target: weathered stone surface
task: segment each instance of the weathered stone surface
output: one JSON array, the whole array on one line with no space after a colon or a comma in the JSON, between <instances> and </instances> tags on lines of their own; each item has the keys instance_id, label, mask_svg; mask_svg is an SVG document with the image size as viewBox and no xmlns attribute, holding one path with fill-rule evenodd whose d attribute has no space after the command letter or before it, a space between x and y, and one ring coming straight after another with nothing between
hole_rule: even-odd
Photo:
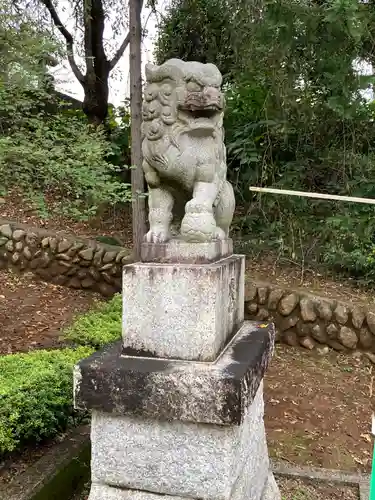
<instances>
[{"instance_id":1,"label":"weathered stone surface","mask_svg":"<svg viewBox=\"0 0 375 500\"><path fill-rule=\"evenodd\" d=\"M367 324L371 332L375 335L375 313L371 311L369 311L366 316L366 318Z\"/></svg>"},{"instance_id":2,"label":"weathered stone surface","mask_svg":"<svg viewBox=\"0 0 375 500\"><path fill-rule=\"evenodd\" d=\"M43 249L48 247L49 246L50 238L48 237L44 237L41 242L41 245Z\"/></svg>"},{"instance_id":3,"label":"weathered stone surface","mask_svg":"<svg viewBox=\"0 0 375 500\"><path fill-rule=\"evenodd\" d=\"M266 287L258 287L257 293L258 295L258 302L260 305L264 305L267 301L268 293L268 288Z\"/></svg>"},{"instance_id":4,"label":"weathered stone surface","mask_svg":"<svg viewBox=\"0 0 375 500\"><path fill-rule=\"evenodd\" d=\"M327 334L330 339L334 339L337 338L338 330L337 326L334 324L332 323L328 325L326 329Z\"/></svg>"},{"instance_id":5,"label":"weathered stone surface","mask_svg":"<svg viewBox=\"0 0 375 500\"><path fill-rule=\"evenodd\" d=\"M8 238L4 237L0 237L0 246L3 246L9 241Z\"/></svg>"},{"instance_id":6,"label":"weathered stone surface","mask_svg":"<svg viewBox=\"0 0 375 500\"><path fill-rule=\"evenodd\" d=\"M117 254L116 259L116 263L120 263L124 257L128 257L129 255L129 251L124 249Z\"/></svg>"},{"instance_id":7,"label":"weathered stone surface","mask_svg":"<svg viewBox=\"0 0 375 500\"><path fill-rule=\"evenodd\" d=\"M92 276L95 281L99 281L101 278L101 276L98 270L94 268L90 268L88 271L91 276Z\"/></svg>"},{"instance_id":8,"label":"weathered stone surface","mask_svg":"<svg viewBox=\"0 0 375 500\"><path fill-rule=\"evenodd\" d=\"M245 292L245 300L246 302L250 302L255 300L257 296L257 288L255 285L247 284L246 283Z\"/></svg>"},{"instance_id":9,"label":"weathered stone surface","mask_svg":"<svg viewBox=\"0 0 375 500\"><path fill-rule=\"evenodd\" d=\"M298 295L295 293L291 293L282 298L280 301L278 309L281 314L285 316L287 316L292 313L293 309L294 310L298 303L299 299Z\"/></svg>"},{"instance_id":10,"label":"weathered stone surface","mask_svg":"<svg viewBox=\"0 0 375 500\"><path fill-rule=\"evenodd\" d=\"M282 336L284 341L287 345L293 346L297 346L299 342L298 341L297 333L292 329L290 330L284 331Z\"/></svg>"},{"instance_id":11,"label":"weathered stone surface","mask_svg":"<svg viewBox=\"0 0 375 500\"><path fill-rule=\"evenodd\" d=\"M269 314L268 310L264 308L260 308L256 316L256 319L260 320L258 321L263 321L268 319L269 318Z\"/></svg>"},{"instance_id":12,"label":"weathered stone surface","mask_svg":"<svg viewBox=\"0 0 375 500\"><path fill-rule=\"evenodd\" d=\"M63 253L59 253L56 255L56 259L59 260L69 262L71 261L71 257L68 255Z\"/></svg>"},{"instance_id":13,"label":"weathered stone surface","mask_svg":"<svg viewBox=\"0 0 375 500\"><path fill-rule=\"evenodd\" d=\"M266 487L261 498L261 500L282 500L280 491L277 484L273 474L271 472L268 477L268 483L267 481ZM251 498L246 496L241 498L241 500L246 498L248 500Z\"/></svg>"},{"instance_id":14,"label":"weathered stone surface","mask_svg":"<svg viewBox=\"0 0 375 500\"><path fill-rule=\"evenodd\" d=\"M141 250L141 262L175 263L205 264L217 261L233 254L233 243L231 239L216 240L204 242L190 242L175 238L163 243L153 243L143 242Z\"/></svg>"},{"instance_id":15,"label":"weathered stone surface","mask_svg":"<svg viewBox=\"0 0 375 500\"><path fill-rule=\"evenodd\" d=\"M5 245L5 249L9 252L13 252L14 250L14 242L12 240L8 240L6 244Z\"/></svg>"},{"instance_id":16,"label":"weathered stone surface","mask_svg":"<svg viewBox=\"0 0 375 500\"><path fill-rule=\"evenodd\" d=\"M226 179L227 168L222 126L224 98L220 88L222 78L218 69L213 65L204 65L198 62L170 59L158 67L146 65L146 84L142 115L144 161L146 180L150 181L149 198L149 221L150 229L144 240L150 243L162 243L171 239L172 230L171 226L173 206L181 203L185 206L184 215L180 227L180 235L183 240L193 242L210 242L214 240L225 240L228 236L235 206L233 188ZM193 108L196 113L205 112L210 101L215 103L216 113L201 120L197 120L188 113ZM200 90L190 91L188 80L194 81L194 77L199 80ZM209 166L202 167L202 157L213 159L208 161ZM184 129L184 134L176 133L180 126ZM165 85L169 86L168 97L164 91ZM187 111L182 119L179 109ZM153 188L156 178L158 182L158 189ZM162 109L165 111L155 114L155 109ZM216 203L220 210L213 209ZM163 113L167 110L168 117ZM174 204L174 199L180 203ZM162 155L163 161L158 160Z\"/></svg>"},{"instance_id":17,"label":"weathered stone surface","mask_svg":"<svg viewBox=\"0 0 375 500\"><path fill-rule=\"evenodd\" d=\"M314 302L311 298L305 297L300 300L300 307L302 319L305 321L314 322L317 316L315 310L315 306Z\"/></svg>"},{"instance_id":18,"label":"weathered stone surface","mask_svg":"<svg viewBox=\"0 0 375 500\"><path fill-rule=\"evenodd\" d=\"M99 268L100 273L101 272L106 271L112 268L113 266L113 264L112 263L108 263L104 265Z\"/></svg>"},{"instance_id":19,"label":"weathered stone surface","mask_svg":"<svg viewBox=\"0 0 375 500\"><path fill-rule=\"evenodd\" d=\"M23 250L23 254L27 260L31 260L32 258L32 254L28 246L26 246Z\"/></svg>"},{"instance_id":20,"label":"weathered stone surface","mask_svg":"<svg viewBox=\"0 0 375 500\"><path fill-rule=\"evenodd\" d=\"M309 336L311 331L312 324L310 323L304 323L304 322L300 320L296 325L296 327L298 334L302 337Z\"/></svg>"},{"instance_id":21,"label":"weathered stone surface","mask_svg":"<svg viewBox=\"0 0 375 500\"><path fill-rule=\"evenodd\" d=\"M21 241L17 241L14 246L16 251L20 252L23 248L23 242Z\"/></svg>"},{"instance_id":22,"label":"weathered stone surface","mask_svg":"<svg viewBox=\"0 0 375 500\"><path fill-rule=\"evenodd\" d=\"M131 489L118 488L116 487L98 483L92 483L90 491L89 500L161 500L161 495L159 494L144 491ZM180 496L168 495L168 500L192 500Z\"/></svg>"},{"instance_id":23,"label":"weathered stone surface","mask_svg":"<svg viewBox=\"0 0 375 500\"><path fill-rule=\"evenodd\" d=\"M347 323L349 316L349 311L347 307L343 304L339 303L336 307L334 312L335 316L336 319L339 324L344 325Z\"/></svg>"},{"instance_id":24,"label":"weathered stone surface","mask_svg":"<svg viewBox=\"0 0 375 500\"><path fill-rule=\"evenodd\" d=\"M58 239L54 237L50 237L49 240L49 246L51 250L52 253L55 253L57 250L58 243Z\"/></svg>"},{"instance_id":25,"label":"weathered stone surface","mask_svg":"<svg viewBox=\"0 0 375 500\"><path fill-rule=\"evenodd\" d=\"M10 225L9 224L5 224L0 226L0 234L9 239L13 238L12 237L12 229Z\"/></svg>"},{"instance_id":26,"label":"weathered stone surface","mask_svg":"<svg viewBox=\"0 0 375 500\"><path fill-rule=\"evenodd\" d=\"M83 279L81 283L83 289L84 288L91 288L94 284L95 283L93 279L88 277L84 279Z\"/></svg>"},{"instance_id":27,"label":"weathered stone surface","mask_svg":"<svg viewBox=\"0 0 375 500\"><path fill-rule=\"evenodd\" d=\"M116 289L112 286L107 283L102 282L98 284L98 289L103 296L109 297L113 296L116 292Z\"/></svg>"},{"instance_id":28,"label":"weathered stone surface","mask_svg":"<svg viewBox=\"0 0 375 500\"><path fill-rule=\"evenodd\" d=\"M15 241L19 241L24 238L25 234L26 234L24 230L20 229L16 229L13 233L13 240Z\"/></svg>"},{"instance_id":29,"label":"weathered stone surface","mask_svg":"<svg viewBox=\"0 0 375 500\"><path fill-rule=\"evenodd\" d=\"M311 334L314 339L321 343L325 343L327 340L327 335L324 326L319 324L317 324L313 326L311 330Z\"/></svg>"},{"instance_id":30,"label":"weathered stone surface","mask_svg":"<svg viewBox=\"0 0 375 500\"><path fill-rule=\"evenodd\" d=\"M68 250L72 246L72 242L66 239L62 239L58 244L57 251L59 254L62 254Z\"/></svg>"},{"instance_id":31,"label":"weathered stone surface","mask_svg":"<svg viewBox=\"0 0 375 500\"><path fill-rule=\"evenodd\" d=\"M319 299L317 300L316 301L316 309L320 318L326 321L330 321L332 318L333 313L331 303L328 303L330 302Z\"/></svg>"},{"instance_id":32,"label":"weathered stone surface","mask_svg":"<svg viewBox=\"0 0 375 500\"><path fill-rule=\"evenodd\" d=\"M355 349L357 345L358 341L358 338L354 330L343 325L340 329L338 336L338 340L346 347L351 349Z\"/></svg>"},{"instance_id":33,"label":"weathered stone surface","mask_svg":"<svg viewBox=\"0 0 375 500\"><path fill-rule=\"evenodd\" d=\"M246 321L240 330L218 359L214 363L191 362L154 358L121 356L121 342L106 348L81 361L76 368L75 379L75 403L77 408L99 410L104 412L138 416L144 418L155 418L163 420L176 420L224 425L229 424L239 425L243 420L246 409L252 401L267 368L273 351L274 341L274 328L272 324L262 328L255 322Z\"/></svg>"},{"instance_id":34,"label":"weathered stone surface","mask_svg":"<svg viewBox=\"0 0 375 500\"><path fill-rule=\"evenodd\" d=\"M353 326L357 329L361 328L365 319L366 315L365 311L360 307L354 307L351 313Z\"/></svg>"},{"instance_id":35,"label":"weathered stone surface","mask_svg":"<svg viewBox=\"0 0 375 500\"><path fill-rule=\"evenodd\" d=\"M261 384L252 403L247 409L241 426L222 426L135 418L127 416L117 416L95 411L93 412L91 429L92 451L91 469L93 482L118 486L137 490L141 488L149 492L210 500L224 500L250 498L260 498L267 481L269 465L263 419L264 406L263 399L263 389ZM231 495L241 477L241 471L248 482L252 482L251 489L242 484L237 486L242 490L251 491L251 496Z\"/></svg>"},{"instance_id":36,"label":"weathered stone surface","mask_svg":"<svg viewBox=\"0 0 375 500\"><path fill-rule=\"evenodd\" d=\"M103 263L106 264L115 261L117 254L119 253L115 251L109 251L105 253L102 259Z\"/></svg>"},{"instance_id":37,"label":"weathered stone surface","mask_svg":"<svg viewBox=\"0 0 375 500\"><path fill-rule=\"evenodd\" d=\"M346 347L344 347L341 343L334 339L328 339L327 344L331 347L337 351L342 352L342 351L346 351Z\"/></svg>"},{"instance_id":38,"label":"weathered stone surface","mask_svg":"<svg viewBox=\"0 0 375 500\"><path fill-rule=\"evenodd\" d=\"M359 334L360 346L366 349L370 349L374 344L375 346L375 338L370 331L366 328L361 328Z\"/></svg>"},{"instance_id":39,"label":"weathered stone surface","mask_svg":"<svg viewBox=\"0 0 375 500\"><path fill-rule=\"evenodd\" d=\"M305 337L300 338L300 345L309 350L310 350L314 349L315 345L315 344L314 340L310 337L307 336Z\"/></svg>"},{"instance_id":40,"label":"weathered stone surface","mask_svg":"<svg viewBox=\"0 0 375 500\"><path fill-rule=\"evenodd\" d=\"M68 281L68 286L72 288L79 289L81 288L81 282L78 278L74 277Z\"/></svg>"},{"instance_id":41,"label":"weathered stone surface","mask_svg":"<svg viewBox=\"0 0 375 500\"><path fill-rule=\"evenodd\" d=\"M214 360L228 338L232 335L241 324L244 318L244 256L233 256L211 264L196 265L182 264L148 264L142 263L125 266L123 272L123 336L125 353L146 353L150 355L177 359L200 360Z\"/></svg>"},{"instance_id":42,"label":"weathered stone surface","mask_svg":"<svg viewBox=\"0 0 375 500\"><path fill-rule=\"evenodd\" d=\"M268 299L268 309L271 310L277 310L278 304L285 292L281 289L271 289Z\"/></svg>"},{"instance_id":43,"label":"weathered stone surface","mask_svg":"<svg viewBox=\"0 0 375 500\"><path fill-rule=\"evenodd\" d=\"M14 252L11 257L11 260L13 264L17 264L20 260L21 257L19 253L18 252Z\"/></svg>"},{"instance_id":44,"label":"weathered stone surface","mask_svg":"<svg viewBox=\"0 0 375 500\"><path fill-rule=\"evenodd\" d=\"M365 352L366 357L375 365L375 353L367 352Z\"/></svg>"},{"instance_id":45,"label":"weathered stone surface","mask_svg":"<svg viewBox=\"0 0 375 500\"><path fill-rule=\"evenodd\" d=\"M94 255L94 248L87 248L85 249L80 251L78 255L84 260L86 261L90 261L93 259Z\"/></svg>"},{"instance_id":46,"label":"weathered stone surface","mask_svg":"<svg viewBox=\"0 0 375 500\"><path fill-rule=\"evenodd\" d=\"M246 308L247 312L251 315L255 315L256 314L258 310L258 306L257 303L253 303L247 302L246 304Z\"/></svg>"},{"instance_id":47,"label":"weathered stone surface","mask_svg":"<svg viewBox=\"0 0 375 500\"><path fill-rule=\"evenodd\" d=\"M326 345L322 346L320 346L316 348L316 352L321 356L324 356L328 354L329 352L329 347Z\"/></svg>"},{"instance_id":48,"label":"weathered stone surface","mask_svg":"<svg viewBox=\"0 0 375 500\"><path fill-rule=\"evenodd\" d=\"M38 235L34 232L27 232L25 238L25 242L29 247L34 248L38 246L40 242L40 239Z\"/></svg>"},{"instance_id":49,"label":"weathered stone surface","mask_svg":"<svg viewBox=\"0 0 375 500\"><path fill-rule=\"evenodd\" d=\"M292 315L290 316L282 319L279 323L279 327L281 331L284 331L289 329L293 327L298 323L299 319L300 318L296 315Z\"/></svg>"},{"instance_id":50,"label":"weathered stone surface","mask_svg":"<svg viewBox=\"0 0 375 500\"><path fill-rule=\"evenodd\" d=\"M103 250L105 249L99 248L97 249L96 249L92 264L96 267L99 268L102 266L102 259L104 255L105 251Z\"/></svg>"}]
</instances>

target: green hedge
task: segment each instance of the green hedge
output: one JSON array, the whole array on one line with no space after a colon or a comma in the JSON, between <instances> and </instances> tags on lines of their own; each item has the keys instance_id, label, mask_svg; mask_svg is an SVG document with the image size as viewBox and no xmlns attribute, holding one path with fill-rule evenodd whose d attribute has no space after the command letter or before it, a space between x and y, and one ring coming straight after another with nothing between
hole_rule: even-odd
<instances>
[{"instance_id":1,"label":"green hedge","mask_svg":"<svg viewBox=\"0 0 375 500\"><path fill-rule=\"evenodd\" d=\"M65 429L69 423L73 422L75 415L72 398L73 388L72 368L79 360L88 356L94 351L90 347L80 347L76 349L67 349L47 351L41 350L28 353L0 356L0 455L14 450L29 442L37 442L45 438L52 437Z\"/></svg>"},{"instance_id":2,"label":"green hedge","mask_svg":"<svg viewBox=\"0 0 375 500\"><path fill-rule=\"evenodd\" d=\"M102 303L93 310L82 315L76 317L72 325L63 332L63 339L78 345L89 346L98 349L107 344L115 341L121 338L121 331L122 327L121 323L122 311L122 298L121 294L116 294L110 301Z\"/></svg>"}]
</instances>

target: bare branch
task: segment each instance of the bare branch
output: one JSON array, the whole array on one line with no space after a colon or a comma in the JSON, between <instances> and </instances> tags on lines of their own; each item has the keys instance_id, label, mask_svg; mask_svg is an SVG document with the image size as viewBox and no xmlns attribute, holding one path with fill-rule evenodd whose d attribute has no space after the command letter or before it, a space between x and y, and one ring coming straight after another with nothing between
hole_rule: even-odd
<instances>
[{"instance_id":1,"label":"bare branch","mask_svg":"<svg viewBox=\"0 0 375 500\"><path fill-rule=\"evenodd\" d=\"M110 72L114 68L119 61L130 42L130 30L125 37L121 45L110 62L109 63ZM142 10L143 6L143 0L138 0L139 2L139 7L140 11Z\"/></svg>"},{"instance_id":2,"label":"bare branch","mask_svg":"<svg viewBox=\"0 0 375 500\"><path fill-rule=\"evenodd\" d=\"M124 40L112 59L109 63L110 72L113 68L114 68L119 61L130 42L130 35L129 31L124 39Z\"/></svg>"},{"instance_id":3,"label":"bare branch","mask_svg":"<svg viewBox=\"0 0 375 500\"><path fill-rule=\"evenodd\" d=\"M75 61L73 51L73 45L74 41L71 34L65 27L61 21L57 12L52 3L52 0L41 0L42 2L48 10L54 23L56 27L64 37L66 41L67 55L70 66L75 76L80 83L84 82L84 77L78 66Z\"/></svg>"}]
</instances>

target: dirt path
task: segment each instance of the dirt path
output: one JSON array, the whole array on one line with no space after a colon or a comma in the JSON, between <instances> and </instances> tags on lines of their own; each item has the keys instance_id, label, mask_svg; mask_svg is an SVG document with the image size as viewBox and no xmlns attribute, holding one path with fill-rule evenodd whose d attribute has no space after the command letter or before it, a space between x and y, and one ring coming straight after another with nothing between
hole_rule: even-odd
<instances>
[{"instance_id":1,"label":"dirt path","mask_svg":"<svg viewBox=\"0 0 375 500\"><path fill-rule=\"evenodd\" d=\"M278 345L265 379L266 423L267 435L271 456L300 465L313 465L331 469L369 472L371 463L371 415L370 394L371 366L366 360L332 352L323 357L309 351Z\"/></svg>"},{"instance_id":2,"label":"dirt path","mask_svg":"<svg viewBox=\"0 0 375 500\"><path fill-rule=\"evenodd\" d=\"M0 270L0 354L6 354L44 347L49 348L58 345L60 332L63 327L71 322L75 314L88 310L96 300L103 300L100 296L90 292L75 290L35 280L32 275L26 274L20 276L5 270Z\"/></svg>"}]
</instances>

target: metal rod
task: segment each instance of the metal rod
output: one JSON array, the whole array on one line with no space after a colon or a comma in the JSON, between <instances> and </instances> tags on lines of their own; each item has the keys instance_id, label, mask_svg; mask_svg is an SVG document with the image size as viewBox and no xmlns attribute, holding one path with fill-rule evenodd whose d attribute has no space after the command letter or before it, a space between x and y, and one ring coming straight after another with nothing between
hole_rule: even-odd
<instances>
[{"instance_id":1,"label":"metal rod","mask_svg":"<svg viewBox=\"0 0 375 500\"><path fill-rule=\"evenodd\" d=\"M305 197L312 198L328 200L334 201L335 200L340 201L344 201L356 203L371 204L375 205L375 199L345 196L334 195L317 193L298 191L286 190L281 189L267 188L257 187L251 186L249 189L254 192L276 194Z\"/></svg>"}]
</instances>

